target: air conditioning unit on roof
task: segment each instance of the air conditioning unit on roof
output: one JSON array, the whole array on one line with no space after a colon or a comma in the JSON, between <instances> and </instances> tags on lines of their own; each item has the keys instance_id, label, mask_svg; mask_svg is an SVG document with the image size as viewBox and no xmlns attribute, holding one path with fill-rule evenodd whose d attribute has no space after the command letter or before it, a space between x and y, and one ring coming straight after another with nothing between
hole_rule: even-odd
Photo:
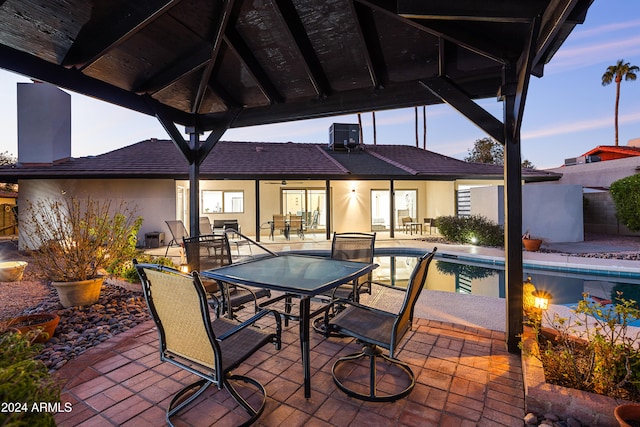
<instances>
[{"instance_id":1,"label":"air conditioning unit on roof","mask_svg":"<svg viewBox=\"0 0 640 427\"><path fill-rule=\"evenodd\" d=\"M360 144L360 130L358 124L349 124L333 123L329 129L329 148L335 151L344 151L355 148Z\"/></svg>"}]
</instances>

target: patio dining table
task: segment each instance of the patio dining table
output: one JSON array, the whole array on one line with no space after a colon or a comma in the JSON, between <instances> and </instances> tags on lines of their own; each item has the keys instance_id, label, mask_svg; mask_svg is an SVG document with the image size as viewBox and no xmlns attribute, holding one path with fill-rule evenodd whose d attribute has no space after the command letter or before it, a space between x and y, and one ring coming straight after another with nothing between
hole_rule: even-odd
<instances>
[{"instance_id":1,"label":"patio dining table","mask_svg":"<svg viewBox=\"0 0 640 427\"><path fill-rule=\"evenodd\" d=\"M260 258L215 269L203 271L201 275L207 278L217 280L222 287L226 283L233 283L264 288L283 292L287 295L294 295L299 297L299 329L304 377L304 390L305 398L310 398L311 393L310 354L309 336L310 332L310 318L324 311L325 307L318 309L311 313L310 308L310 301L311 297L324 293L340 285L351 282L378 267L376 263L367 263L348 261L305 255L284 254L280 256Z\"/></svg>"}]
</instances>

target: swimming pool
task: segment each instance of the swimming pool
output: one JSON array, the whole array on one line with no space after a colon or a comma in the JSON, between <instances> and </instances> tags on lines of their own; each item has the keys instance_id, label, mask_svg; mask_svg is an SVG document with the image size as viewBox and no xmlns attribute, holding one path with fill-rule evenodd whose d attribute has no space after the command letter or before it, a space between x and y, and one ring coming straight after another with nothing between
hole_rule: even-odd
<instances>
[{"instance_id":1,"label":"swimming pool","mask_svg":"<svg viewBox=\"0 0 640 427\"><path fill-rule=\"evenodd\" d=\"M582 299L584 293L604 299L614 299L617 291L621 291L630 298L639 300L640 290L640 274L631 272L598 270L593 269L560 267L556 268L525 263L523 271L523 282L529 278L536 288L550 293L553 297L552 304L573 304ZM426 289L502 298L506 296L504 262L500 261L488 262L467 257L458 257L441 254L436 257L427 277ZM418 256L423 253L412 249L404 252L395 250L390 252L382 250L376 250L375 262L380 266L373 272L374 280L395 286L405 287Z\"/></svg>"},{"instance_id":2,"label":"swimming pool","mask_svg":"<svg viewBox=\"0 0 640 427\"><path fill-rule=\"evenodd\" d=\"M634 292L636 296L632 298L640 302L640 273L625 271L611 271L593 268L539 265L525 262L523 266L523 281L530 277L536 289L545 290L552 295L552 304L574 304L583 299L583 293L606 299L614 299L616 290L623 290L627 296ZM499 298L506 298L504 260L475 258L467 255L456 255L438 252L429 271L426 284L426 289ZM376 247L374 261L380 266L373 271L373 280L394 286L405 287L418 258L427 251L422 248L392 247ZM291 252L322 256L329 256L330 252L325 250L299 250Z\"/></svg>"}]
</instances>

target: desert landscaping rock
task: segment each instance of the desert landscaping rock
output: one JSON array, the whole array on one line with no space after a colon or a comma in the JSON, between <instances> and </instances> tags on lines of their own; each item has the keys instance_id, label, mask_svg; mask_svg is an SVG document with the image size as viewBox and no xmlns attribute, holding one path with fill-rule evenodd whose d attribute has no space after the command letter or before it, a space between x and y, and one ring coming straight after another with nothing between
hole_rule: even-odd
<instances>
[{"instance_id":1,"label":"desert landscaping rock","mask_svg":"<svg viewBox=\"0 0 640 427\"><path fill-rule=\"evenodd\" d=\"M51 371L57 370L70 360L75 358L90 348L149 319L150 318L143 295L114 285L104 284L99 301L91 306L81 307L62 308L53 289L50 292L49 297L31 309L25 310L23 314L31 314L45 312L54 312L60 316L60 322L53 337L44 344L44 349L38 357Z\"/></svg>"}]
</instances>

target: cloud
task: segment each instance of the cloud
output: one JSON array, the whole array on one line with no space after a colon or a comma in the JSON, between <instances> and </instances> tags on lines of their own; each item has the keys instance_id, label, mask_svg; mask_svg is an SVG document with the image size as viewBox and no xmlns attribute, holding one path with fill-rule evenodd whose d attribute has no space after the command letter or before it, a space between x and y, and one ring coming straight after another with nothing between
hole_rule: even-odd
<instances>
[{"instance_id":1,"label":"cloud","mask_svg":"<svg viewBox=\"0 0 640 427\"><path fill-rule=\"evenodd\" d=\"M634 21L621 22L604 25L597 27L584 29L584 26L579 26L577 30L570 36L572 41L578 40L591 37L600 37L605 34L622 30L625 30L630 28L636 30L640 25L640 20L632 20Z\"/></svg>"},{"instance_id":2,"label":"cloud","mask_svg":"<svg viewBox=\"0 0 640 427\"><path fill-rule=\"evenodd\" d=\"M613 126L613 117L606 117L608 118L588 119L580 121L573 121L566 123L562 123L535 130L522 132L521 139L531 139L555 136L604 128ZM629 114L619 116L619 124L630 123L640 121L640 112L637 113Z\"/></svg>"},{"instance_id":3,"label":"cloud","mask_svg":"<svg viewBox=\"0 0 640 427\"><path fill-rule=\"evenodd\" d=\"M561 49L554 56L552 60L546 67L546 74L565 72L573 70L603 63L614 63L621 55L616 53L623 52L623 57L631 57L640 54L640 34L630 38L621 39L569 48Z\"/></svg>"}]
</instances>

